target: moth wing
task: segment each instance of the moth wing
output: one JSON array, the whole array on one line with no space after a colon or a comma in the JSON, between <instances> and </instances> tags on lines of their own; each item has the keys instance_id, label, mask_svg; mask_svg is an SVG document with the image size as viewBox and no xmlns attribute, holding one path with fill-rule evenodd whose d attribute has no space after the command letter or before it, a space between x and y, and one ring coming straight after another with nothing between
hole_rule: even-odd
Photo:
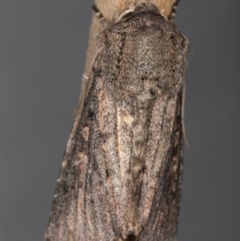
<instances>
[{"instance_id":1,"label":"moth wing","mask_svg":"<svg viewBox=\"0 0 240 241\"><path fill-rule=\"evenodd\" d=\"M139 236L139 241L168 240L175 240L176 235L177 219L179 212L180 195L181 191L182 165L183 159L182 150L183 140L181 111L182 107L182 93L180 92L175 96L169 97L167 102L163 101L163 96L159 97L154 104L153 108L153 112L158 113L162 118L157 119L152 116L148 131L149 134L146 155L147 160L143 176L141 203L140 207L141 221L143 229Z\"/></svg>"},{"instance_id":2,"label":"moth wing","mask_svg":"<svg viewBox=\"0 0 240 241\"><path fill-rule=\"evenodd\" d=\"M89 77L91 85L87 89L87 93L82 111L80 120L74 123L74 134L70 138L70 143L65 155L57 184L52 210L46 235L46 241L97 240L118 240L121 235L121 231L124 220L119 217L119 203L121 202L122 192L121 174L118 153L119 152L117 134L117 109L112 97L108 92L105 87L100 61L103 53L100 53L94 62Z\"/></svg>"},{"instance_id":3,"label":"moth wing","mask_svg":"<svg viewBox=\"0 0 240 241\"><path fill-rule=\"evenodd\" d=\"M102 37L104 48L93 62L80 119L76 119L64 159L57 187L47 235L47 241L102 240L120 240L129 235L138 236L138 240L144 241L163 240L173 240L175 236L176 216L174 215L178 210L178 204L180 189L180 180L177 176L181 170L182 154L181 95L182 77L184 73L185 63L182 59L185 54L176 44L182 45L183 36L176 36L175 29L159 15L146 12L129 18L112 25L103 32ZM169 69L164 69L170 65Z\"/></svg>"}]
</instances>

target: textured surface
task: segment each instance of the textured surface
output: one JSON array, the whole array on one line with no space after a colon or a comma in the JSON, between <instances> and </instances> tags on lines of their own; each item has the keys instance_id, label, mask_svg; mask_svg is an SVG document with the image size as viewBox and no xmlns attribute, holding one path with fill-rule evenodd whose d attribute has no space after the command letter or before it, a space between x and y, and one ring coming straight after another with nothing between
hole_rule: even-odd
<instances>
[{"instance_id":1,"label":"textured surface","mask_svg":"<svg viewBox=\"0 0 240 241\"><path fill-rule=\"evenodd\" d=\"M141 4L143 2L147 2L153 4L158 8L162 15L171 20L174 18L179 0L95 0L94 3L95 4L106 21L110 24L114 23L121 15L124 11L134 7L134 4L137 5ZM98 18L93 14L92 21L92 25L91 23L89 38L87 55L85 67L85 73L87 73L91 64L92 60L94 56L94 52L96 49L97 42L96 35L102 30L102 26Z\"/></svg>"},{"instance_id":2,"label":"textured surface","mask_svg":"<svg viewBox=\"0 0 240 241\"><path fill-rule=\"evenodd\" d=\"M85 61L91 15L92 0L75 1L71 0L36 1L24 0L2 0L0 4L1 53L0 58L0 112L0 187L1 191L0 206L0 241L42 241L48 220L63 154L73 121L73 112L77 105ZM240 241L239 225L240 221L240 193L239 189L240 177L239 173L240 167L239 157L240 115L239 75L240 47L239 15L240 1L235 0L229 1L192 1L182 0L179 5L175 21L178 27L190 41L193 52L190 56L189 66L187 72L187 84L185 122L190 151L185 150L184 155L183 187L178 232L178 241L214 241Z\"/></svg>"},{"instance_id":3,"label":"textured surface","mask_svg":"<svg viewBox=\"0 0 240 241\"><path fill-rule=\"evenodd\" d=\"M182 153L182 125L181 121L182 89L183 81L186 68L186 56L188 49L188 42L175 27L175 25L165 20L154 6L150 4L144 4L137 7L120 21L106 28L99 36L99 49L91 67L84 96L84 104L81 115L77 115L67 147L58 182L48 229L46 241L99 240L114 240L125 239L129 235L135 235L138 240L175 240L180 197Z\"/></svg>"}]
</instances>

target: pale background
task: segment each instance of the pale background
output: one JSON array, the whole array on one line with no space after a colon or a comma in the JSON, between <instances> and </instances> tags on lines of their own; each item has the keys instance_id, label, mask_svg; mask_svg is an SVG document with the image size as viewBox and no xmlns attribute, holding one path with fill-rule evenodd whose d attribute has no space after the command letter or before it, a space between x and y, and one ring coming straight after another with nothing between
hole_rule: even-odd
<instances>
[{"instance_id":1,"label":"pale background","mask_svg":"<svg viewBox=\"0 0 240 241\"><path fill-rule=\"evenodd\" d=\"M71 129L74 109L77 105L80 88L81 77L83 73L88 34L91 16L91 1L77 0L0 0L0 7L0 241L41 241L48 221L55 185L67 140ZM183 193L179 229L179 241L240 241L240 154L240 127L240 78L240 36L239 1L230 1L204 0L200 1L182 0L179 6L176 22L183 33L189 38L193 51L190 57L187 79L187 89L185 117L187 134L191 149L185 153Z\"/></svg>"}]
</instances>

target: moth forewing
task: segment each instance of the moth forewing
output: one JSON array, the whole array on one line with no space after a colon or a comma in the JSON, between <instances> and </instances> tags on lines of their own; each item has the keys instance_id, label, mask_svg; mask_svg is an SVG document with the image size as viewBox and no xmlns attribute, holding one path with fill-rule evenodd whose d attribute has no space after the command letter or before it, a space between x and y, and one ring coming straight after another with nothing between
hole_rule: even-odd
<instances>
[{"instance_id":1,"label":"moth forewing","mask_svg":"<svg viewBox=\"0 0 240 241\"><path fill-rule=\"evenodd\" d=\"M46 241L75 241L82 240L119 241L131 236L136 240L147 241L155 240L166 241L175 240L180 197L182 154L182 87L186 66L186 56L188 45L186 38L181 35L174 24L169 22L162 16L154 5L145 3L137 6L131 14L126 14L117 22L105 28L98 37L101 49L92 63L81 115L76 117L71 140L66 152L58 181L53 205L46 237Z\"/></svg>"}]
</instances>

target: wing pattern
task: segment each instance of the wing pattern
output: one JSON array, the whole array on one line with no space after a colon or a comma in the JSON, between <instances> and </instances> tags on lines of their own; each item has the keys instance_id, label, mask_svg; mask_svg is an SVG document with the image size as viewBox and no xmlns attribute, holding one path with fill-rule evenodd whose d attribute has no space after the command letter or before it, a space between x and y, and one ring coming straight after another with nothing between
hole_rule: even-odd
<instances>
[{"instance_id":1,"label":"wing pattern","mask_svg":"<svg viewBox=\"0 0 240 241\"><path fill-rule=\"evenodd\" d=\"M175 240L180 198L182 161L182 88L186 65L186 55L188 47L188 41L177 29L175 25L164 19L153 5L145 4L137 7L132 14L128 14L116 23L109 26L99 35L99 41L103 47L93 62L91 68L82 111L76 119L63 161L58 181L46 236L46 241L78 241L82 240L97 241L109 241L130 240L151 241L155 240L166 241Z\"/></svg>"}]
</instances>

